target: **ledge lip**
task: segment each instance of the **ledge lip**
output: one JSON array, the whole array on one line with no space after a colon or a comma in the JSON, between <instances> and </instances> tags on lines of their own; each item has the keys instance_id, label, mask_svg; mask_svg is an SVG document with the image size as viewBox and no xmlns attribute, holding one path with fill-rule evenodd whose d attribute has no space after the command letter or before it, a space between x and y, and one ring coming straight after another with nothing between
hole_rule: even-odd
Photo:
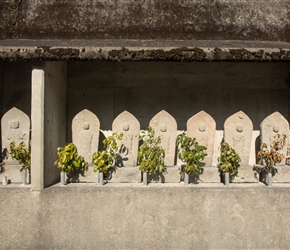
<instances>
[{"instance_id":1,"label":"ledge lip","mask_svg":"<svg viewBox=\"0 0 290 250\"><path fill-rule=\"evenodd\" d=\"M13 60L17 61L30 60L42 61L49 60L61 61L78 60L88 61L89 60L126 61L227 61L267 61L290 61L290 43L284 42L254 41L226 40L26 40L12 39L10 40L0 40L0 60Z\"/></svg>"}]
</instances>

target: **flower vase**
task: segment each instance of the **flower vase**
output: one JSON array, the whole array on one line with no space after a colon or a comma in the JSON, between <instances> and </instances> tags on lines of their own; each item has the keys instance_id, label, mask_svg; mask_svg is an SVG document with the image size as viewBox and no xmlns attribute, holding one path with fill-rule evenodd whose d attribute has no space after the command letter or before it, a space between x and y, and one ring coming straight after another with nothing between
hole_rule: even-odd
<instances>
[{"instance_id":1,"label":"flower vase","mask_svg":"<svg viewBox=\"0 0 290 250\"><path fill-rule=\"evenodd\" d=\"M61 171L60 176L60 185L62 186L66 185L66 172L65 171Z\"/></svg>"},{"instance_id":2,"label":"flower vase","mask_svg":"<svg viewBox=\"0 0 290 250\"><path fill-rule=\"evenodd\" d=\"M184 176L184 186L187 186L189 183L189 176L185 171Z\"/></svg>"},{"instance_id":3,"label":"flower vase","mask_svg":"<svg viewBox=\"0 0 290 250\"><path fill-rule=\"evenodd\" d=\"M22 185L26 185L27 183L27 169L23 169L22 172Z\"/></svg>"},{"instance_id":4,"label":"flower vase","mask_svg":"<svg viewBox=\"0 0 290 250\"><path fill-rule=\"evenodd\" d=\"M267 186L272 186L272 173L267 173Z\"/></svg>"},{"instance_id":5,"label":"flower vase","mask_svg":"<svg viewBox=\"0 0 290 250\"><path fill-rule=\"evenodd\" d=\"M103 172L99 172L99 185L102 186L104 185Z\"/></svg>"},{"instance_id":6,"label":"flower vase","mask_svg":"<svg viewBox=\"0 0 290 250\"><path fill-rule=\"evenodd\" d=\"M7 185L8 183L8 181L7 176L3 176L2 179L2 185Z\"/></svg>"},{"instance_id":7,"label":"flower vase","mask_svg":"<svg viewBox=\"0 0 290 250\"><path fill-rule=\"evenodd\" d=\"M148 185L147 172L143 172L143 185Z\"/></svg>"},{"instance_id":8,"label":"flower vase","mask_svg":"<svg viewBox=\"0 0 290 250\"><path fill-rule=\"evenodd\" d=\"M228 172L224 173L224 184L225 186L229 186L230 181L230 177Z\"/></svg>"}]
</instances>

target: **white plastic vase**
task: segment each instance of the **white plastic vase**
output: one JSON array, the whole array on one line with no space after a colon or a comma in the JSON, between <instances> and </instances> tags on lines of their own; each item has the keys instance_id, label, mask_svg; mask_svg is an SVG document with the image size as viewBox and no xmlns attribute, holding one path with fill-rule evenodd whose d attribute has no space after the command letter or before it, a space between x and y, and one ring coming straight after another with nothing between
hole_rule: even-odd
<instances>
[{"instance_id":1,"label":"white plastic vase","mask_svg":"<svg viewBox=\"0 0 290 250\"><path fill-rule=\"evenodd\" d=\"M189 176L185 171L184 176L184 186L187 186L189 183Z\"/></svg>"},{"instance_id":2,"label":"white plastic vase","mask_svg":"<svg viewBox=\"0 0 290 250\"><path fill-rule=\"evenodd\" d=\"M148 183L147 172L143 172L143 185L148 185Z\"/></svg>"},{"instance_id":3,"label":"white plastic vase","mask_svg":"<svg viewBox=\"0 0 290 250\"><path fill-rule=\"evenodd\" d=\"M61 171L60 176L60 185L62 186L66 185L66 173L67 172Z\"/></svg>"},{"instance_id":4,"label":"white plastic vase","mask_svg":"<svg viewBox=\"0 0 290 250\"><path fill-rule=\"evenodd\" d=\"M228 172L224 173L224 184L225 186L229 186L230 180L230 176Z\"/></svg>"},{"instance_id":5,"label":"white plastic vase","mask_svg":"<svg viewBox=\"0 0 290 250\"><path fill-rule=\"evenodd\" d=\"M99 172L99 185L102 186L104 185L103 174L103 172Z\"/></svg>"}]
</instances>

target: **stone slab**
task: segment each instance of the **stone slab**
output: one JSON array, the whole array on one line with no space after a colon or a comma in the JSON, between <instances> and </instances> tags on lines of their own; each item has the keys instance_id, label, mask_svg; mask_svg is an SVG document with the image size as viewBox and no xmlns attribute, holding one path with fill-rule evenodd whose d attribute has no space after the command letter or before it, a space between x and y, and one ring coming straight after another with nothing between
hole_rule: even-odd
<instances>
[{"instance_id":1,"label":"stone slab","mask_svg":"<svg viewBox=\"0 0 290 250\"><path fill-rule=\"evenodd\" d=\"M282 166L275 166L275 169L272 174L273 175L272 182L275 183L290 183L290 166L286 165ZM262 166L258 164L256 164L255 167L259 173L259 179L260 181L265 183L266 181L266 171L262 170Z\"/></svg>"},{"instance_id":2,"label":"stone slab","mask_svg":"<svg viewBox=\"0 0 290 250\"><path fill-rule=\"evenodd\" d=\"M72 179L73 182L77 182L90 183L97 183L98 181L98 176L97 172L94 172L93 169L94 168L93 166L89 166L88 171L85 172L81 174L79 173L75 174Z\"/></svg>"},{"instance_id":3,"label":"stone slab","mask_svg":"<svg viewBox=\"0 0 290 250\"><path fill-rule=\"evenodd\" d=\"M253 166L240 166L237 174L232 180L233 183L255 183L259 182L259 175L253 168Z\"/></svg>"},{"instance_id":4,"label":"stone slab","mask_svg":"<svg viewBox=\"0 0 290 250\"><path fill-rule=\"evenodd\" d=\"M20 171L22 167L18 164L12 165L14 164L6 164L2 166L1 167L3 172L2 173L0 176L7 176L8 182L11 183L21 183L22 181L22 172ZM2 177L0 181L2 182Z\"/></svg>"},{"instance_id":5,"label":"stone slab","mask_svg":"<svg viewBox=\"0 0 290 250\"><path fill-rule=\"evenodd\" d=\"M200 182L205 183L219 183L221 182L220 178L220 174L218 168L214 166L210 166L212 167L204 167L201 174L199 176Z\"/></svg>"},{"instance_id":6,"label":"stone slab","mask_svg":"<svg viewBox=\"0 0 290 250\"><path fill-rule=\"evenodd\" d=\"M148 175L148 182L157 183L179 183L181 178L180 175L180 168L177 166L171 166L173 167L168 167L166 168L166 172L162 175Z\"/></svg>"},{"instance_id":7,"label":"stone slab","mask_svg":"<svg viewBox=\"0 0 290 250\"><path fill-rule=\"evenodd\" d=\"M140 183L141 181L141 172L139 169L139 167L122 167L120 168L116 167L112 175L112 177L109 181L109 182L118 183Z\"/></svg>"},{"instance_id":8,"label":"stone slab","mask_svg":"<svg viewBox=\"0 0 290 250\"><path fill-rule=\"evenodd\" d=\"M290 166L276 166L277 172L274 176L273 174L273 178L272 182L275 183L290 183Z\"/></svg>"}]
</instances>

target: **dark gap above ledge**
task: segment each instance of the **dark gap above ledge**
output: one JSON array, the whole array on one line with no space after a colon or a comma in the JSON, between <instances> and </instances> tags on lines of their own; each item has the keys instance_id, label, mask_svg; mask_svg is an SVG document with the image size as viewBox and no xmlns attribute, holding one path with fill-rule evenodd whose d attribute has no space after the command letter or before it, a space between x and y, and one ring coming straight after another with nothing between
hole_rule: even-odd
<instances>
[{"instance_id":1,"label":"dark gap above ledge","mask_svg":"<svg viewBox=\"0 0 290 250\"><path fill-rule=\"evenodd\" d=\"M84 61L95 60L120 61L210 61L265 62L280 62L290 61L290 43L282 42L252 41L211 40L186 40L182 41L166 40L20 40L0 40L0 60L21 61L29 60L42 61L58 61L79 60Z\"/></svg>"}]
</instances>

